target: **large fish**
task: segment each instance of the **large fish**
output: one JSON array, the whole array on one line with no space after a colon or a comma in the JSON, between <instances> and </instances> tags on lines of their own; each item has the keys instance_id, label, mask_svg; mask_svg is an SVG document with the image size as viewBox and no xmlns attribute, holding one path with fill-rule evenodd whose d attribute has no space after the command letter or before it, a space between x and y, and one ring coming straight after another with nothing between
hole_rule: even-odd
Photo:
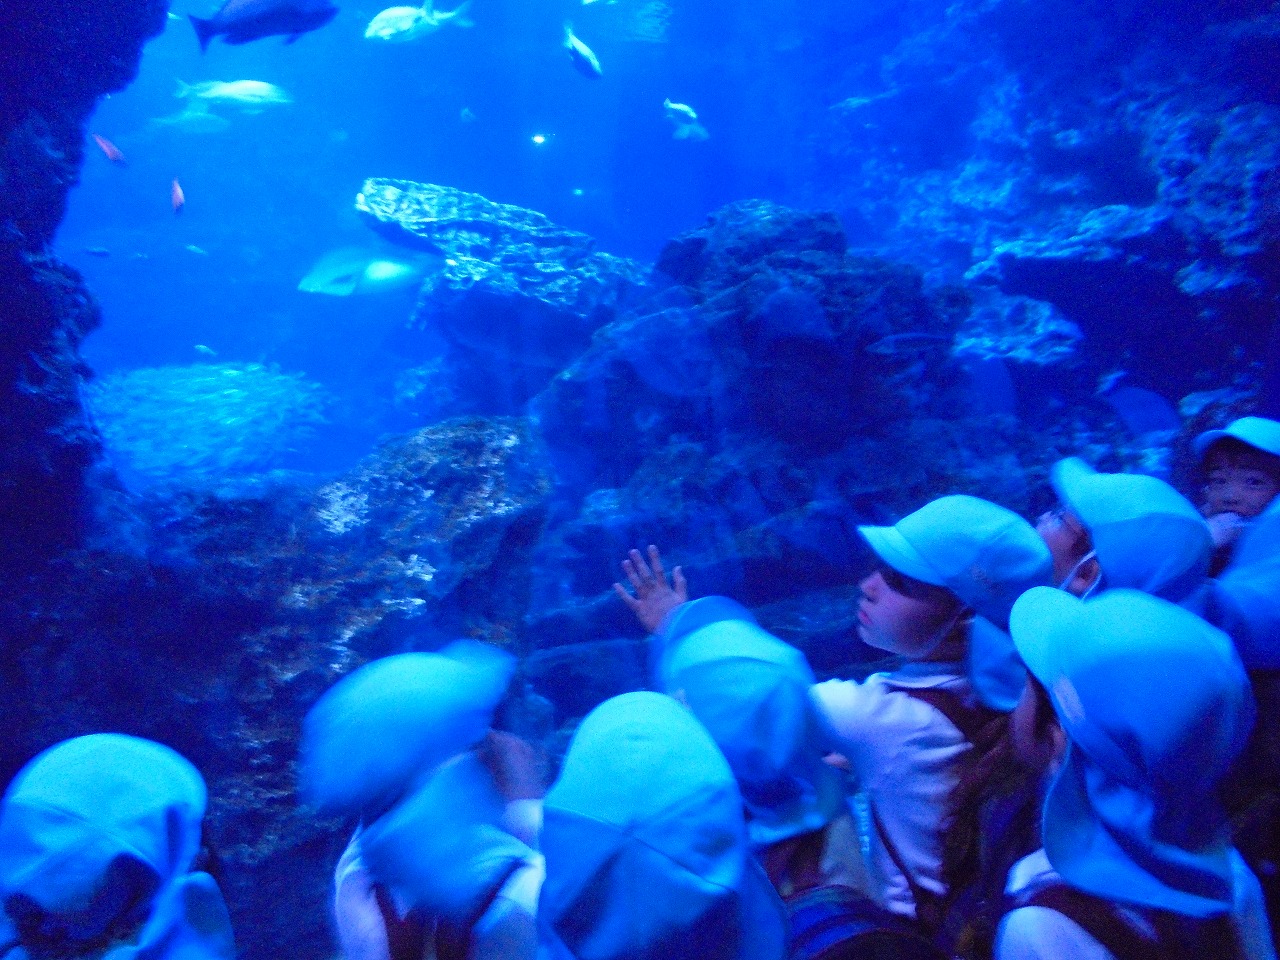
<instances>
[{"instance_id":1,"label":"large fish","mask_svg":"<svg viewBox=\"0 0 1280 960\"><path fill-rule=\"evenodd\" d=\"M284 90L272 84L257 80L209 81L190 85L179 80L176 96L193 102L202 101L212 104L236 106L248 113L257 113L270 106L292 104L292 99Z\"/></svg>"},{"instance_id":2,"label":"large fish","mask_svg":"<svg viewBox=\"0 0 1280 960\"><path fill-rule=\"evenodd\" d=\"M362 248L343 248L329 252L320 258L298 285L298 289L305 292L342 296L388 292L406 287L420 280L424 273L423 258L412 258L409 262L382 257L376 253Z\"/></svg>"},{"instance_id":3,"label":"large fish","mask_svg":"<svg viewBox=\"0 0 1280 960\"><path fill-rule=\"evenodd\" d=\"M189 17L193 25L203 52L214 37L221 36L227 44L243 44L266 36L282 35L287 37L286 43L292 43L302 34L323 26L333 19L339 9L328 0L227 0L212 18Z\"/></svg>"},{"instance_id":4,"label":"large fish","mask_svg":"<svg viewBox=\"0 0 1280 960\"><path fill-rule=\"evenodd\" d=\"M563 46L567 50L575 68L586 77L593 78L601 77L603 72L599 61L594 52L573 33L571 25L566 23L564 27L564 38Z\"/></svg>"},{"instance_id":5,"label":"large fish","mask_svg":"<svg viewBox=\"0 0 1280 960\"><path fill-rule=\"evenodd\" d=\"M399 6L386 9L375 16L366 29L364 38L400 42L408 41L433 32L448 23L461 27L470 27L475 25L466 14L472 0L466 0L452 11L436 11L431 0L427 0L421 7Z\"/></svg>"}]
</instances>

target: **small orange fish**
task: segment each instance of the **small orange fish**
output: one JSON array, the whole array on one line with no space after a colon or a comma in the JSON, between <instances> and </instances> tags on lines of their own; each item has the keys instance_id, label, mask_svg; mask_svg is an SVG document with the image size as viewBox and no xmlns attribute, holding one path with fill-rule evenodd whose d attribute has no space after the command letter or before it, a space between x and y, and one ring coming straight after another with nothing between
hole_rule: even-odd
<instances>
[{"instance_id":1,"label":"small orange fish","mask_svg":"<svg viewBox=\"0 0 1280 960\"><path fill-rule=\"evenodd\" d=\"M179 214L185 204L185 195L179 182L176 178L172 180L171 191L171 205L174 213Z\"/></svg>"},{"instance_id":2,"label":"small orange fish","mask_svg":"<svg viewBox=\"0 0 1280 960\"><path fill-rule=\"evenodd\" d=\"M92 134L92 138L108 159L111 162L123 165L127 163L123 154L116 145L104 137L98 134Z\"/></svg>"}]
</instances>

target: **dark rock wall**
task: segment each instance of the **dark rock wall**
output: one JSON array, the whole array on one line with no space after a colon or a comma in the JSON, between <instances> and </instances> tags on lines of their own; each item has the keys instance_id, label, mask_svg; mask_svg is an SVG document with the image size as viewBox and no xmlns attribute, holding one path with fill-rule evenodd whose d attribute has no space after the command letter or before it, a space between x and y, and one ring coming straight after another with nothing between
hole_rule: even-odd
<instances>
[{"instance_id":1,"label":"dark rock wall","mask_svg":"<svg viewBox=\"0 0 1280 960\"><path fill-rule=\"evenodd\" d=\"M26 559L78 540L84 513L83 482L97 454L98 441L81 408L78 392L84 371L77 352L79 342L99 321L97 308L77 273L48 254L48 246L63 214L68 189L75 183L86 142L85 121L100 96L125 87L136 74L144 42L162 30L168 6L164 0L123 0L109 3L21 0L0 4L0 532L0 559Z\"/></svg>"},{"instance_id":2,"label":"dark rock wall","mask_svg":"<svg viewBox=\"0 0 1280 960\"><path fill-rule=\"evenodd\" d=\"M1257 357L1270 335L1280 294L1280 120L1275 65L1280 59L1280 5L1268 0L1163 5L1055 0L964 0L904 6L898 30L851 39L843 70L829 87L831 103L806 182L812 202L840 210L854 247L914 263L935 277L1049 302L1084 331L1083 355L1097 368L1124 366L1147 385L1175 396L1240 371L1239 353Z\"/></svg>"}]
</instances>

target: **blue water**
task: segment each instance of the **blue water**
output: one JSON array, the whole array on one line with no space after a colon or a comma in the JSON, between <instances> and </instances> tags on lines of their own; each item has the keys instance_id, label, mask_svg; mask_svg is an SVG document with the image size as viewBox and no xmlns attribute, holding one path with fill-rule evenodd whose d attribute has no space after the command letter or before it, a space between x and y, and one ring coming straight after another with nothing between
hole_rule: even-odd
<instances>
[{"instance_id":1,"label":"blue water","mask_svg":"<svg viewBox=\"0 0 1280 960\"><path fill-rule=\"evenodd\" d=\"M317 463L340 468L382 430L411 428L381 401L399 360L388 343L413 307L412 290L376 297L333 298L296 291L298 281L321 254L344 245L378 246L352 210L354 198L366 176L392 177L444 184L533 209L596 238L600 249L649 262L666 239L697 225L721 204L748 196L797 203L805 195L806 128L825 112L828 59L813 57L860 23L841 4L760 4L750 12L729 3L700 4L697 11L667 9L666 30L659 38L643 38L642 2L579 4L475 0L473 29L446 28L403 45L365 40L362 32L382 3L347 3L331 24L288 45L273 37L235 48L216 40L202 57L186 14L210 15L207 3L177 2L163 34L148 45L137 82L103 101L88 127L122 149L128 166L113 165L92 143L57 241L57 252L83 272L104 310L104 325L84 344L84 356L98 374L147 366L188 364L210 358L267 363L304 374L335 392L338 422L318 439ZM230 105L211 108L230 124L219 132L191 132L155 122L179 114L188 102L174 96L180 82L263 80L283 88L295 102L250 116ZM665 98L694 105L711 136L702 142L677 141L661 107ZM603 63L604 77L591 81L574 70L562 46L563 25L569 21ZM178 178L187 199L180 216L170 210L170 181Z\"/></svg>"},{"instance_id":2,"label":"blue water","mask_svg":"<svg viewBox=\"0 0 1280 960\"><path fill-rule=\"evenodd\" d=\"M1181 45L1196 42L1208 14L1192 3L1155 15L1134 5L1110 20L1093 7L1067 30L1054 3L1007 4L993 15L980 4L761 2L474 0L470 29L449 26L406 44L365 40L362 32L383 1L344 3L332 23L289 44L272 37L234 48L216 39L202 56L187 14L211 15L213 4L181 0L145 54L137 82L103 101L88 128L119 145L129 165L112 164L90 141L56 251L82 271L104 310L104 323L84 344L83 355L98 374L202 362L266 364L321 384L331 397L328 425L285 464L324 471L344 470L384 434L422 425L390 400L398 373L423 361L421 344L406 344L403 328L414 307L413 288L366 298L300 293L296 284L326 251L355 245L397 256L357 219L352 202L367 176L440 183L539 211L562 225L591 234L602 250L651 263L666 240L698 225L722 204L751 197L839 214L856 248L919 264L931 281L956 280L1003 235L1030 235L1098 206L1155 202L1158 184L1133 111L1123 120L1129 70L1176 89ZM1087 324L1086 337L1112 351L1109 368L1133 367L1133 385L1158 391L1173 405L1187 389L1225 386L1221 372L1200 379L1193 357L1162 356L1111 301L1112 293L1087 283L1054 290L1052 278L1041 285ZM251 115L229 105L212 105L226 129L199 133L156 121L181 113L178 84L249 79L275 83L294 101ZM1141 325L1195 324L1198 307L1168 283L1173 270L1162 267ZM1209 59L1191 66L1225 85L1222 109L1270 95L1245 66L1225 74ZM676 139L662 106L667 98L694 106L710 137L701 141ZM567 22L600 58L604 77L590 80L575 70L562 44ZM1267 315L1240 319L1235 368L1261 357ZM170 182L179 179L187 202L178 216L170 209ZM1265 5L1242 2L1213 16L1250 15ZM1154 53L1132 54L1154 38Z\"/></svg>"}]
</instances>

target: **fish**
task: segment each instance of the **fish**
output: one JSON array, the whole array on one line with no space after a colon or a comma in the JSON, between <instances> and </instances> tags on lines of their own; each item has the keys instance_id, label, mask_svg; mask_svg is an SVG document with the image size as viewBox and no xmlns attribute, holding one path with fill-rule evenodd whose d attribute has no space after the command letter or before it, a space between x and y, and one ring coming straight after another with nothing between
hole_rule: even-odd
<instances>
[{"instance_id":1,"label":"fish","mask_svg":"<svg viewBox=\"0 0 1280 960\"><path fill-rule=\"evenodd\" d=\"M195 244L188 244L183 248L187 251L194 254L207 256L209 252Z\"/></svg>"},{"instance_id":2,"label":"fish","mask_svg":"<svg viewBox=\"0 0 1280 960\"><path fill-rule=\"evenodd\" d=\"M674 102L667 98L664 102L663 106L667 117L678 123L685 123L697 121L698 116L696 112L693 108L686 104Z\"/></svg>"},{"instance_id":3,"label":"fish","mask_svg":"<svg viewBox=\"0 0 1280 960\"><path fill-rule=\"evenodd\" d=\"M171 185L171 205L175 215L180 213L185 204L185 194L178 180L174 178Z\"/></svg>"},{"instance_id":4,"label":"fish","mask_svg":"<svg viewBox=\"0 0 1280 960\"><path fill-rule=\"evenodd\" d=\"M688 104L673 102L669 98L664 100L664 108L665 114L674 124L673 138L681 140L703 141L709 138L709 133L698 121L696 111Z\"/></svg>"},{"instance_id":5,"label":"fish","mask_svg":"<svg viewBox=\"0 0 1280 960\"><path fill-rule=\"evenodd\" d=\"M281 35L286 37L286 43L293 43L303 34L324 26L334 18L339 9L328 0L227 0L211 18L189 16L203 53L214 37L221 36L226 44L239 45L270 36Z\"/></svg>"},{"instance_id":6,"label":"fish","mask_svg":"<svg viewBox=\"0 0 1280 960\"><path fill-rule=\"evenodd\" d=\"M449 22L458 27L471 27L475 24L466 14L472 0L465 0L452 11L436 11L431 0L427 0L421 7L398 6L385 9L376 15L366 27L364 38L396 42L405 42L434 32Z\"/></svg>"},{"instance_id":7,"label":"fish","mask_svg":"<svg viewBox=\"0 0 1280 960\"><path fill-rule=\"evenodd\" d=\"M247 113L258 113L270 106L287 105L293 102L288 93L273 84L258 80L209 81L191 85L179 80L176 97L206 104L227 105L237 106Z\"/></svg>"},{"instance_id":8,"label":"fish","mask_svg":"<svg viewBox=\"0 0 1280 960\"><path fill-rule=\"evenodd\" d=\"M155 126L167 127L184 133L199 134L209 134L223 132L231 126L231 121L209 111L207 104L202 101L191 101L185 109L177 114L152 119L150 123Z\"/></svg>"},{"instance_id":9,"label":"fish","mask_svg":"<svg viewBox=\"0 0 1280 960\"><path fill-rule=\"evenodd\" d=\"M476 114L467 107L463 107L460 112L459 116L459 120L464 123L471 123L477 120Z\"/></svg>"},{"instance_id":10,"label":"fish","mask_svg":"<svg viewBox=\"0 0 1280 960\"><path fill-rule=\"evenodd\" d=\"M348 247L331 251L320 258L298 284L299 291L337 296L387 292L408 286L420 279L424 271L418 261L406 262L387 258L366 249Z\"/></svg>"},{"instance_id":11,"label":"fish","mask_svg":"<svg viewBox=\"0 0 1280 960\"><path fill-rule=\"evenodd\" d=\"M207 345L201 344L195 344L193 350L198 354L212 358L217 356L217 351Z\"/></svg>"},{"instance_id":12,"label":"fish","mask_svg":"<svg viewBox=\"0 0 1280 960\"><path fill-rule=\"evenodd\" d=\"M95 133L92 138L108 160L116 164L125 165L126 161L125 157L116 145L106 138L100 135Z\"/></svg>"},{"instance_id":13,"label":"fish","mask_svg":"<svg viewBox=\"0 0 1280 960\"><path fill-rule=\"evenodd\" d=\"M563 45L569 53L570 58L575 68L586 77L593 78L602 77L603 73L600 63L594 52L573 33L571 25L566 23L564 27L565 36Z\"/></svg>"},{"instance_id":14,"label":"fish","mask_svg":"<svg viewBox=\"0 0 1280 960\"><path fill-rule=\"evenodd\" d=\"M97 246L95 247L88 247L84 248L84 252L95 257L105 258L110 256L110 250L105 247Z\"/></svg>"}]
</instances>

